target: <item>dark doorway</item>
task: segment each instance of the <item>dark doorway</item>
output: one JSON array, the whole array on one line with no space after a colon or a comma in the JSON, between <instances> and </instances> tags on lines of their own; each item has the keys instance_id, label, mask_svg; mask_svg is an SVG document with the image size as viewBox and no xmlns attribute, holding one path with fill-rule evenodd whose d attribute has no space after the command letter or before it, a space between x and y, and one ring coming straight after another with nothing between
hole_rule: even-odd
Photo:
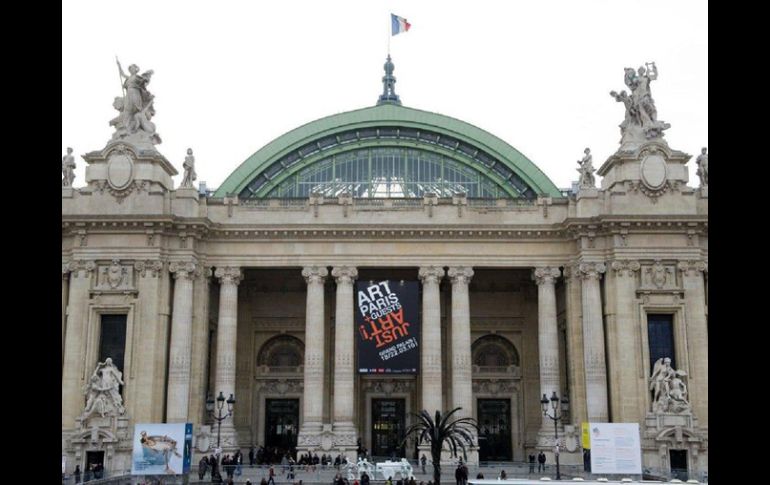
<instances>
[{"instance_id":1,"label":"dark doorway","mask_svg":"<svg viewBox=\"0 0 770 485\"><path fill-rule=\"evenodd\" d=\"M103 478L104 470L104 451L86 451L86 463L84 473L84 481Z\"/></svg>"},{"instance_id":2,"label":"dark doorway","mask_svg":"<svg viewBox=\"0 0 770 485\"><path fill-rule=\"evenodd\" d=\"M296 448L299 417L299 399L266 399L265 434L265 446L269 448L277 448L279 456L287 452L292 452Z\"/></svg>"},{"instance_id":3,"label":"dark doorway","mask_svg":"<svg viewBox=\"0 0 770 485\"><path fill-rule=\"evenodd\" d=\"M399 458L405 457L405 446L399 446L404 437L405 427L405 399L372 399L372 448L371 453L373 456L390 457L394 454Z\"/></svg>"},{"instance_id":4,"label":"dark doorway","mask_svg":"<svg viewBox=\"0 0 770 485\"><path fill-rule=\"evenodd\" d=\"M678 479L684 481L688 480L687 450L669 450L672 479Z\"/></svg>"},{"instance_id":5,"label":"dark doorway","mask_svg":"<svg viewBox=\"0 0 770 485\"><path fill-rule=\"evenodd\" d=\"M479 461L512 461L510 414L510 399L478 399L477 403L479 432Z\"/></svg>"}]
</instances>

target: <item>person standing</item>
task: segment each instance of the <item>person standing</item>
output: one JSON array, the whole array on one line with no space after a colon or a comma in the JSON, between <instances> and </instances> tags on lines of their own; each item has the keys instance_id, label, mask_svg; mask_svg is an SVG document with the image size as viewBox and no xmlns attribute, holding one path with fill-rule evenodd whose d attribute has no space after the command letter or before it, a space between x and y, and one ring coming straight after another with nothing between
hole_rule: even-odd
<instances>
[{"instance_id":1,"label":"person standing","mask_svg":"<svg viewBox=\"0 0 770 485\"><path fill-rule=\"evenodd\" d=\"M425 454L423 454L420 460L422 471L423 474L427 473L426 472L426 465L427 459Z\"/></svg>"},{"instance_id":2,"label":"person standing","mask_svg":"<svg viewBox=\"0 0 770 485\"><path fill-rule=\"evenodd\" d=\"M208 467L208 460L206 456L203 456L199 463L198 476L199 474L199 480L203 480L204 477Z\"/></svg>"},{"instance_id":3,"label":"person standing","mask_svg":"<svg viewBox=\"0 0 770 485\"><path fill-rule=\"evenodd\" d=\"M545 470L546 456L542 450L539 452L537 460L538 462L538 472L545 472Z\"/></svg>"},{"instance_id":4,"label":"person standing","mask_svg":"<svg viewBox=\"0 0 770 485\"><path fill-rule=\"evenodd\" d=\"M81 481L81 471L79 465L76 465L76 467L74 471L75 481L75 483L80 483Z\"/></svg>"},{"instance_id":5,"label":"person standing","mask_svg":"<svg viewBox=\"0 0 770 485\"><path fill-rule=\"evenodd\" d=\"M275 478L274 480L275 472L274 467L271 465L269 469L269 478L267 483L268 485L271 483L274 485L275 485Z\"/></svg>"},{"instance_id":6,"label":"person standing","mask_svg":"<svg viewBox=\"0 0 770 485\"><path fill-rule=\"evenodd\" d=\"M535 461L535 455L531 453L530 453L528 457L529 465L529 473L534 473Z\"/></svg>"},{"instance_id":7,"label":"person standing","mask_svg":"<svg viewBox=\"0 0 770 485\"><path fill-rule=\"evenodd\" d=\"M253 445L250 447L249 456L249 463L250 467L253 467L255 463L255 449Z\"/></svg>"}]
</instances>

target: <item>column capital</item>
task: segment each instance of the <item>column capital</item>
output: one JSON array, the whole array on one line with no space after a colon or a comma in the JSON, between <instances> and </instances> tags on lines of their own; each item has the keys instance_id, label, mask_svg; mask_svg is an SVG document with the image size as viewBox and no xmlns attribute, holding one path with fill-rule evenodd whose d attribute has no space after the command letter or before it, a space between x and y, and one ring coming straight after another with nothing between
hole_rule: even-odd
<instances>
[{"instance_id":1,"label":"column capital","mask_svg":"<svg viewBox=\"0 0 770 485\"><path fill-rule=\"evenodd\" d=\"M606 272L606 267L605 263L601 262L596 262L594 263L580 263L576 268L577 275L583 280L594 279L598 280L601 278L601 274Z\"/></svg>"},{"instance_id":2,"label":"column capital","mask_svg":"<svg viewBox=\"0 0 770 485\"><path fill-rule=\"evenodd\" d=\"M90 277L97 267L95 261L91 260L70 260L71 261L62 264L62 277L64 278L66 274L71 272L73 277L79 277L81 271L85 272L84 277Z\"/></svg>"},{"instance_id":3,"label":"column capital","mask_svg":"<svg viewBox=\"0 0 770 485\"><path fill-rule=\"evenodd\" d=\"M73 266L74 266L72 261L68 261L66 262L62 262L62 278L64 279L68 278L69 273L73 271L74 270Z\"/></svg>"},{"instance_id":4,"label":"column capital","mask_svg":"<svg viewBox=\"0 0 770 485\"><path fill-rule=\"evenodd\" d=\"M468 285L470 281L474 274L473 268L469 267L450 267L447 273L451 281L452 285L459 284Z\"/></svg>"},{"instance_id":5,"label":"column capital","mask_svg":"<svg viewBox=\"0 0 770 485\"><path fill-rule=\"evenodd\" d=\"M195 275L197 269L197 264L191 261L176 261L169 264L169 271L173 274L175 279L184 279L191 280Z\"/></svg>"},{"instance_id":6,"label":"column capital","mask_svg":"<svg viewBox=\"0 0 770 485\"><path fill-rule=\"evenodd\" d=\"M313 266L311 267L304 267L302 271L302 276L306 279L307 284L316 283L323 283L325 279L328 275L328 271L326 267Z\"/></svg>"},{"instance_id":7,"label":"column capital","mask_svg":"<svg viewBox=\"0 0 770 485\"><path fill-rule=\"evenodd\" d=\"M611 269L619 276L626 276L633 277L635 272L637 272L640 270L641 266L639 262L635 260L613 260L610 264Z\"/></svg>"},{"instance_id":8,"label":"column capital","mask_svg":"<svg viewBox=\"0 0 770 485\"><path fill-rule=\"evenodd\" d=\"M445 273L444 268L437 266L428 266L424 267L419 268L418 276L423 283L423 284L430 283L438 283L444 277Z\"/></svg>"},{"instance_id":9,"label":"column capital","mask_svg":"<svg viewBox=\"0 0 770 485\"><path fill-rule=\"evenodd\" d=\"M533 270L532 274L532 278L536 283L537 285L548 284L553 285L558 277L561 276L561 271L556 267L538 267Z\"/></svg>"},{"instance_id":10,"label":"column capital","mask_svg":"<svg viewBox=\"0 0 770 485\"><path fill-rule=\"evenodd\" d=\"M163 272L164 262L161 260L145 260L143 261L135 261L134 266L135 270L143 277L149 276L150 277L157 277Z\"/></svg>"},{"instance_id":11,"label":"column capital","mask_svg":"<svg viewBox=\"0 0 770 485\"><path fill-rule=\"evenodd\" d=\"M350 266L341 266L333 268L331 273L337 283L337 284L346 283L352 283L358 277L358 273L357 268Z\"/></svg>"},{"instance_id":12,"label":"column capital","mask_svg":"<svg viewBox=\"0 0 770 485\"><path fill-rule=\"evenodd\" d=\"M243 274L240 267L225 266L223 267L217 267L214 273L214 276L219 279L221 284L231 284L236 286L240 283L243 278Z\"/></svg>"},{"instance_id":13,"label":"column capital","mask_svg":"<svg viewBox=\"0 0 770 485\"><path fill-rule=\"evenodd\" d=\"M701 260L689 260L685 261L680 261L677 265L678 270L682 272L684 276L696 276L700 273L707 272L708 268L707 263Z\"/></svg>"}]
</instances>

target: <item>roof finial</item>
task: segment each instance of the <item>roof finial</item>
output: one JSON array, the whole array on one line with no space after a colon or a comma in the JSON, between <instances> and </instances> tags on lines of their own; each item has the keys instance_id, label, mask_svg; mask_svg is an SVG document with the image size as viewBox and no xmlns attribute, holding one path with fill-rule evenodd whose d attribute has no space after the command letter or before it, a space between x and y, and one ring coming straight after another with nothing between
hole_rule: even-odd
<instances>
[{"instance_id":1,"label":"roof finial","mask_svg":"<svg viewBox=\"0 0 770 485\"><path fill-rule=\"evenodd\" d=\"M396 79L393 75L394 65L391 60L390 54L388 54L387 60L384 65L385 75L382 79L383 85L383 92L378 100L377 105L388 104L392 104L401 105L400 98L395 92L395 87Z\"/></svg>"}]
</instances>

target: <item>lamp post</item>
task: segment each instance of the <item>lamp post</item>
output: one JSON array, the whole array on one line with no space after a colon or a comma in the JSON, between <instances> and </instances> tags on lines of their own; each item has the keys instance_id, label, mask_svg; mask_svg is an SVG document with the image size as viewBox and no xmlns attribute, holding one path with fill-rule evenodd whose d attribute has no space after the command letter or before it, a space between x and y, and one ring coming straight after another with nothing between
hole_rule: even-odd
<instances>
[{"instance_id":1,"label":"lamp post","mask_svg":"<svg viewBox=\"0 0 770 485\"><path fill-rule=\"evenodd\" d=\"M224 394L220 391L219 395L216 399L216 403L217 415L214 414L215 406L214 400L210 395L206 402L206 409L213 419L217 421L218 426L217 441L217 448L220 448L221 430L221 423L228 417L232 416L233 407L236 402L232 393L226 401L227 403L227 414L223 416L223 411L225 400Z\"/></svg>"},{"instance_id":2,"label":"lamp post","mask_svg":"<svg viewBox=\"0 0 770 485\"><path fill-rule=\"evenodd\" d=\"M556 463L556 479L561 480L560 471L559 455L558 432L558 428L557 424L563 417L561 411L560 402L555 390L549 400L544 394L540 402L543 410L543 415L554 421L555 443L554 451ZM548 406L550 400L551 407L554 415L548 414Z\"/></svg>"}]
</instances>

